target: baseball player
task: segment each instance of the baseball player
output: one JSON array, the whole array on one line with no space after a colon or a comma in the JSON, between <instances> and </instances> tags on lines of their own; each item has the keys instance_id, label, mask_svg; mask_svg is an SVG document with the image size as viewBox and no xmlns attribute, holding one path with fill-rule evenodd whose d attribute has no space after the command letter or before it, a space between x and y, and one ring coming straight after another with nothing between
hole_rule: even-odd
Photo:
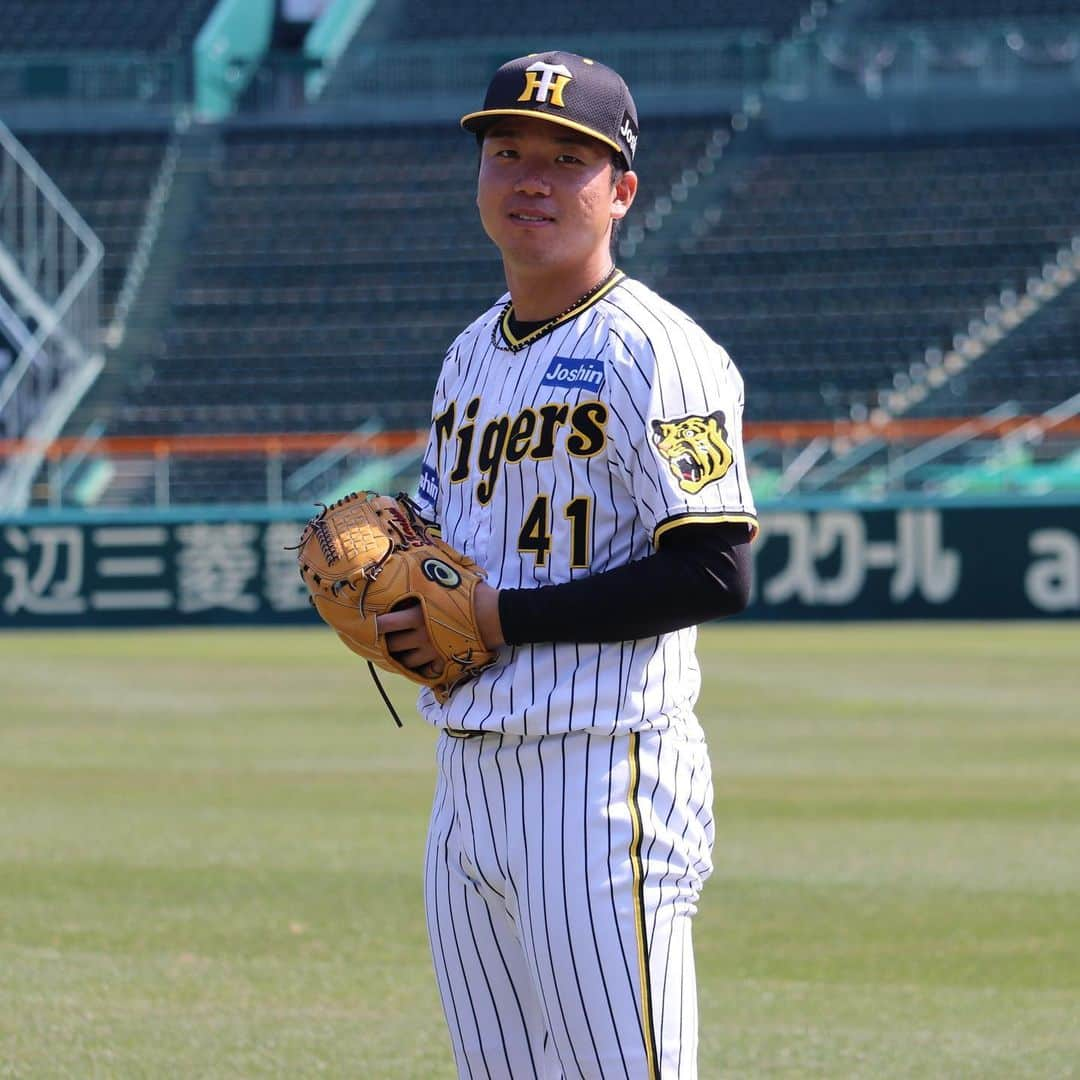
<instances>
[{"instance_id":1,"label":"baseball player","mask_svg":"<svg viewBox=\"0 0 1080 1080\"><path fill-rule=\"evenodd\" d=\"M483 107L460 121L479 140L478 207L484 228L502 256L509 291L462 333L448 350L435 393L431 434L419 486L419 504L443 538L487 570L475 604L485 644L499 652L496 662L441 703L426 689L418 708L439 731L437 784L426 856L426 906L432 954L459 1074L464 1077L695 1078L698 1014L690 926L702 884L710 873L713 827L710 764L694 708L701 680L694 647L698 622L739 612L748 601L755 512L742 449L743 384L730 358L689 317L613 266L612 231L634 203L638 122L634 102L620 75L596 61L560 51L510 60L492 78ZM419 673L437 661L415 607L378 617L397 659Z\"/></svg>"}]
</instances>

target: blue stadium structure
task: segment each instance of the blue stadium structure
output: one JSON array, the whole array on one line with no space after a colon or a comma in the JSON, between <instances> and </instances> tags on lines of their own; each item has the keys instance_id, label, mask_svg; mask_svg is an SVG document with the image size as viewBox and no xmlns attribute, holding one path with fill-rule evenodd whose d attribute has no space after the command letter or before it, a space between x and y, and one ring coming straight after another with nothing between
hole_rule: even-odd
<instances>
[{"instance_id":1,"label":"blue stadium structure","mask_svg":"<svg viewBox=\"0 0 1080 1080\"><path fill-rule=\"evenodd\" d=\"M1001 454L1006 428L981 429L905 471L886 467L922 422L928 439L987 414L1029 418L1023 463L1056 468L1055 484L1076 484L1074 417L1080 410L1080 113L1080 5L1062 0L846 0L770 0L752 5L557 4L544 15L548 38L615 63L635 88L641 112L640 196L620 239L620 264L691 312L735 357L747 379L751 456L767 491L948 486ZM455 126L496 61L537 46L527 13L481 0L439 9L415 2L332 2L297 54L275 39L273 2L118 2L101 18L86 0L0 1L0 119L104 244L99 315L106 369L79 403L67 400L64 434L79 449L57 492L55 475L37 474L30 501L120 504L163 499L152 470L132 475L116 457L122 438L324 436L423 429L435 375L451 336L503 289L501 269L472 209L476 148ZM318 493L380 462L342 452L288 451L272 484L262 458L173 454L166 497L175 504ZM39 394L5 434L27 434L35 413L58 409ZM31 328L41 321L20 293L7 306ZM381 477L416 467L406 452ZM182 69L157 77L163 61ZM783 424L801 434L778 440Z\"/></svg>"}]
</instances>

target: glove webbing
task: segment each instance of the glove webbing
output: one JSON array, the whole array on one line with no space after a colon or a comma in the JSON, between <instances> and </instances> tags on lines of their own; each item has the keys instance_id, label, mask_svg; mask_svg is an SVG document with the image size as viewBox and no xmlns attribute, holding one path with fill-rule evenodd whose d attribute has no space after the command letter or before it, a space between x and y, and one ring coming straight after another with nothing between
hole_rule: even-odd
<instances>
[{"instance_id":1,"label":"glove webbing","mask_svg":"<svg viewBox=\"0 0 1080 1080\"><path fill-rule=\"evenodd\" d=\"M392 702L377 675L374 663L368 659L367 665L372 678L396 725L402 729L403 724ZM359 598L359 606L362 613L364 600L368 585L377 577L383 566L393 552L391 547L374 566L369 568L364 574L365 582ZM316 529L317 537L325 553L332 550L322 531ZM350 582L345 580L336 583L333 589L335 595L339 595L342 588L347 586L355 591L355 586ZM285 546L283 550L297 550L303 546L303 536L299 545ZM321 506L324 516L328 509L325 503L316 503ZM401 529L393 522L396 530L401 537ZM309 597L309 601L314 608L315 602L313 597ZM408 499L402 493L401 498ZM412 502L408 500L412 507Z\"/></svg>"}]
</instances>

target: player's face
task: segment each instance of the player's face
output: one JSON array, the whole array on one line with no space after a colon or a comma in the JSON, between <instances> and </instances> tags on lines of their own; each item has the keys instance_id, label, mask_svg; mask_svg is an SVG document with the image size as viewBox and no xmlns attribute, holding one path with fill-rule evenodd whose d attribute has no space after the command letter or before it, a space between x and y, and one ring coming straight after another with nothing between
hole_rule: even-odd
<instances>
[{"instance_id":1,"label":"player's face","mask_svg":"<svg viewBox=\"0 0 1080 1080\"><path fill-rule=\"evenodd\" d=\"M611 222L626 215L636 191L636 175L628 171L613 182L612 151L602 142L545 120L512 117L495 123L482 143L477 201L483 226L510 268L525 270L581 270L602 259L607 266Z\"/></svg>"}]
</instances>

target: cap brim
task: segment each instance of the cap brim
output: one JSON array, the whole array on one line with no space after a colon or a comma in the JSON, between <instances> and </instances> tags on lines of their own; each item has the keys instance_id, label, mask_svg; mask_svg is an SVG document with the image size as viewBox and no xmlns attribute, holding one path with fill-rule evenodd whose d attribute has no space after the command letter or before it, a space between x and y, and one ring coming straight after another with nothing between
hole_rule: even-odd
<instances>
[{"instance_id":1,"label":"cap brim","mask_svg":"<svg viewBox=\"0 0 1080 1080\"><path fill-rule=\"evenodd\" d=\"M608 137L584 125L553 115L535 110L518 109L491 109L468 114L460 119L460 126L473 133L481 133L487 125L484 121L506 116L516 116L547 121L585 134L605 144L625 158L625 150Z\"/></svg>"}]
</instances>

